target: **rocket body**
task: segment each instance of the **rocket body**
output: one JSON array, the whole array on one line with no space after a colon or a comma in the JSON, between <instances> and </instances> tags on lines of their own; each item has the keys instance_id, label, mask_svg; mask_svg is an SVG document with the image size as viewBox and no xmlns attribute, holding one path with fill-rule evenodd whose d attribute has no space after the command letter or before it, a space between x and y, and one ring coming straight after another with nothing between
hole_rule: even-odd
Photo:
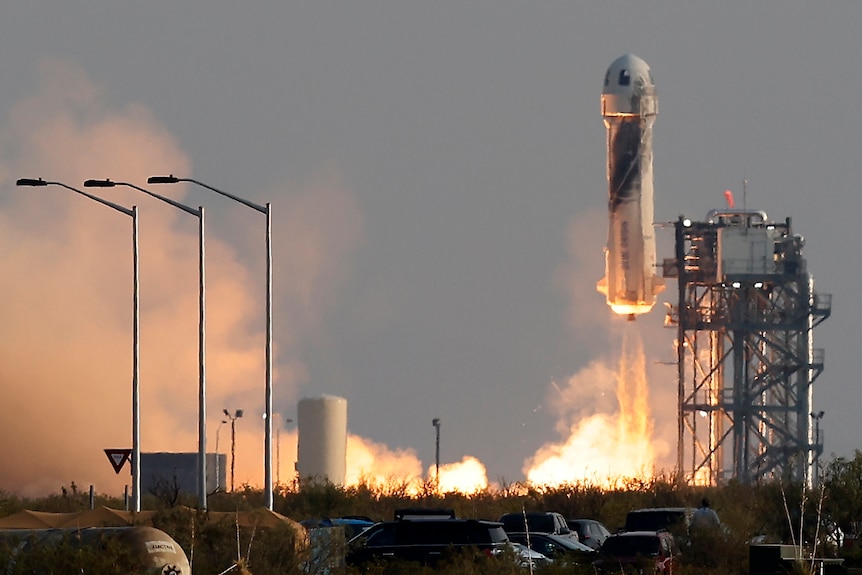
<instances>
[{"instance_id":1,"label":"rocket body","mask_svg":"<svg viewBox=\"0 0 862 575\"><path fill-rule=\"evenodd\" d=\"M598 282L597 289L606 295L607 303L615 313L634 319L636 315L649 312L655 304L657 296L664 288L664 282L656 273L655 238L653 224L653 165L652 130L658 111L656 92L649 67L644 60L627 53L613 62L607 71L602 96L602 114L607 130L607 163L609 227L607 244L605 250L605 277Z\"/></svg>"}]
</instances>

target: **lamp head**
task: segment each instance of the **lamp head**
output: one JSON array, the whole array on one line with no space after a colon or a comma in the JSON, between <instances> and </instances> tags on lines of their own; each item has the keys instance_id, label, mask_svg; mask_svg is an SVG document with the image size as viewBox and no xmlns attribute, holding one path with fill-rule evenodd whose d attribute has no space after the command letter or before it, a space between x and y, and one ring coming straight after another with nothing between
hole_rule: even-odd
<instances>
[{"instance_id":1,"label":"lamp head","mask_svg":"<svg viewBox=\"0 0 862 575\"><path fill-rule=\"evenodd\" d=\"M235 417L238 418L242 418L243 416L243 410L241 409L237 409L235 412Z\"/></svg>"},{"instance_id":2,"label":"lamp head","mask_svg":"<svg viewBox=\"0 0 862 575\"><path fill-rule=\"evenodd\" d=\"M24 186L39 187L46 186L49 184L40 178L38 179L22 178L17 180L16 185L19 186Z\"/></svg>"},{"instance_id":3,"label":"lamp head","mask_svg":"<svg viewBox=\"0 0 862 575\"><path fill-rule=\"evenodd\" d=\"M152 176L148 178L147 183L152 184L170 184L177 183L181 180L172 175L167 176Z\"/></svg>"},{"instance_id":4,"label":"lamp head","mask_svg":"<svg viewBox=\"0 0 862 575\"><path fill-rule=\"evenodd\" d=\"M110 188L116 186L116 183L111 181L108 179L103 180L89 179L84 182L84 187Z\"/></svg>"}]
</instances>

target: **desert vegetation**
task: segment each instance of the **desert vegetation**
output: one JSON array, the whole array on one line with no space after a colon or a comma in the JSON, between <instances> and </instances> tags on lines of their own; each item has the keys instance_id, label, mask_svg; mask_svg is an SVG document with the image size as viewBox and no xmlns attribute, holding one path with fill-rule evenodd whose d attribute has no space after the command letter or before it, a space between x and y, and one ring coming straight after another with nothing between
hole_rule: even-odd
<instances>
[{"instance_id":1,"label":"desert vegetation","mask_svg":"<svg viewBox=\"0 0 862 575\"><path fill-rule=\"evenodd\" d=\"M691 541L684 546L679 573L720 574L748 574L749 541L798 545L800 573L811 572L809 557L841 557L845 568L862 567L862 549L836 546L831 531L837 525L846 534L856 533L862 514L862 452L857 451L853 458L835 458L821 470L821 484L812 489L779 479L747 486L733 481L718 487L692 486L672 475L622 481L620 487L612 490L581 483L547 487L501 482L500 487L475 493L437 493L432 484L423 485L419 492L394 479L384 486L361 485L345 487L324 483L298 482L276 488L274 511L297 521L309 518L365 516L375 520L391 519L396 509L406 507L440 507L454 509L458 517L496 519L504 513L525 510L554 510L569 518L583 517L599 519L613 531L622 526L628 510L646 507L695 506L706 496L722 518L723 530L708 541ZM195 497L155 494L144 497L144 508L158 510L150 523L173 537L185 550L196 574L251 573L255 575L296 574L320 571L349 575L359 570L321 559L320 554L329 552L318 545L312 558L302 534L290 526L260 528L240 527L230 521L207 522L205 515L194 510ZM71 544L36 550L5 571L11 575L19 573L120 573L133 558L124 556L121 548L81 549ZM57 493L33 500L0 491L0 518L22 510L61 512L87 509L90 497L71 483ZM454 558L444 571L452 574L524 573L510 558L480 558L469 556ZM263 507L264 497L260 490L245 486L232 493L213 493L209 498L210 511L244 511ZM424 573L417 565L389 565L368 567L366 573ZM557 565L541 568L541 573L593 573L591 566ZM102 495L96 497L96 504L122 509L123 500ZM0 565L6 565L15 549L0 542ZM49 566L54 561L58 567L35 571L33 565ZM330 543L341 549L344 542L333 538Z\"/></svg>"}]
</instances>

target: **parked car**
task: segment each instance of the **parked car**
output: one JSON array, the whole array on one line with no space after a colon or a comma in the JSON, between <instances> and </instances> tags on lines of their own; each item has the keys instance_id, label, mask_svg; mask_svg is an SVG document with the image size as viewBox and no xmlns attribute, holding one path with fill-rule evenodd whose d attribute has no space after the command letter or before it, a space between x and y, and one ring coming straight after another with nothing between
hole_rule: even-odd
<instances>
[{"instance_id":1,"label":"parked car","mask_svg":"<svg viewBox=\"0 0 862 575\"><path fill-rule=\"evenodd\" d=\"M662 507L658 508L646 508L629 511L627 515L624 530L629 531L653 531L664 530L684 532L688 530L693 509L685 507Z\"/></svg>"},{"instance_id":2,"label":"parked car","mask_svg":"<svg viewBox=\"0 0 862 575\"><path fill-rule=\"evenodd\" d=\"M456 519L455 509L447 508L409 507L411 508L402 508L394 510L394 520L401 520L410 519L414 520L425 519Z\"/></svg>"},{"instance_id":3,"label":"parked car","mask_svg":"<svg viewBox=\"0 0 862 575\"><path fill-rule=\"evenodd\" d=\"M299 521L307 529L331 528L340 527L343 529L346 540L352 539L369 527L375 524L370 518L362 517L338 517L336 518L312 518Z\"/></svg>"},{"instance_id":4,"label":"parked car","mask_svg":"<svg viewBox=\"0 0 862 575\"><path fill-rule=\"evenodd\" d=\"M551 559L555 562L566 562L578 564L590 564L596 557L597 551L569 537L552 534L517 532L508 534L511 541L525 546Z\"/></svg>"},{"instance_id":5,"label":"parked car","mask_svg":"<svg viewBox=\"0 0 862 575\"><path fill-rule=\"evenodd\" d=\"M668 531L627 531L613 534L606 539L599 551L599 558L592 564L599 573L650 573L671 575L676 569L679 559L679 552L673 537Z\"/></svg>"},{"instance_id":6,"label":"parked car","mask_svg":"<svg viewBox=\"0 0 862 575\"><path fill-rule=\"evenodd\" d=\"M504 530L508 533L526 532L537 533L546 533L564 536L577 540L577 534L571 530L561 514L554 512L518 512L503 514L499 520L503 525Z\"/></svg>"},{"instance_id":7,"label":"parked car","mask_svg":"<svg viewBox=\"0 0 862 575\"><path fill-rule=\"evenodd\" d=\"M567 519L567 523L570 529L578 534L579 542L597 551L601 546L605 539L610 536L610 532L606 526L597 520L589 519Z\"/></svg>"},{"instance_id":8,"label":"parked car","mask_svg":"<svg viewBox=\"0 0 862 575\"><path fill-rule=\"evenodd\" d=\"M409 561L432 566L451 553L475 548L488 556L498 555L511 545L501 523L481 520L425 517L417 520L402 520L377 523L349 542L346 561L349 565L360 565L375 561L389 561L396 560Z\"/></svg>"},{"instance_id":9,"label":"parked car","mask_svg":"<svg viewBox=\"0 0 862 575\"><path fill-rule=\"evenodd\" d=\"M515 560L520 567L535 569L552 564L554 560L547 556L518 542L510 541L509 544L515 556Z\"/></svg>"}]
</instances>

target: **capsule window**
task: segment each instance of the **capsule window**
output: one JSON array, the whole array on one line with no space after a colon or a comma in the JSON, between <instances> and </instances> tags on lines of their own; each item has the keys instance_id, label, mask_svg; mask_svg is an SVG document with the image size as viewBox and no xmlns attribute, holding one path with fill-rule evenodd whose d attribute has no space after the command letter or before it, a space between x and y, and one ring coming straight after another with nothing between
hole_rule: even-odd
<instances>
[{"instance_id":1,"label":"capsule window","mask_svg":"<svg viewBox=\"0 0 862 575\"><path fill-rule=\"evenodd\" d=\"M630 73L627 69L623 69L620 71L618 84L621 86L626 86L630 85L631 79Z\"/></svg>"}]
</instances>

